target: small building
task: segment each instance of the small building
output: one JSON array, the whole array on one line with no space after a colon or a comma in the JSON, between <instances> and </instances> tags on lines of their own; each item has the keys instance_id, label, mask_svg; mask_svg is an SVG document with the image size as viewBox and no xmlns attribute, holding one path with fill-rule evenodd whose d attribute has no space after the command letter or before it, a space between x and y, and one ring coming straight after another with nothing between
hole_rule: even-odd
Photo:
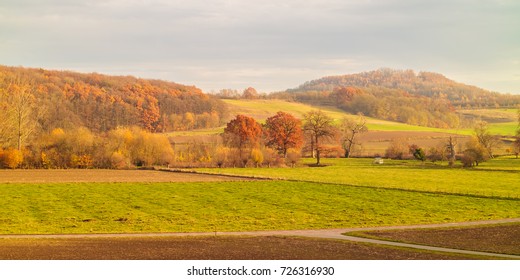
<instances>
[{"instance_id":1,"label":"small building","mask_svg":"<svg viewBox=\"0 0 520 280\"><path fill-rule=\"evenodd\" d=\"M383 158L379 157L375 157L373 163L376 164L383 164L384 162Z\"/></svg>"}]
</instances>

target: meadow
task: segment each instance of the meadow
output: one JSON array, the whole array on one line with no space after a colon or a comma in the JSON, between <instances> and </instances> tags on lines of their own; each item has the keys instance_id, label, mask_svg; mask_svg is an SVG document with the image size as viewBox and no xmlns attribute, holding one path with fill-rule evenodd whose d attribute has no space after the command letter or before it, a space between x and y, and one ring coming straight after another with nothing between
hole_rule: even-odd
<instances>
[{"instance_id":1,"label":"meadow","mask_svg":"<svg viewBox=\"0 0 520 280\"><path fill-rule=\"evenodd\" d=\"M436 223L518 217L520 213L520 200L513 200L403 191L388 189L359 188L345 185L279 181L258 181L254 182L146 183L82 183L4 184L0 186L0 234L70 233L162 232L196 232L334 228Z\"/></svg>"},{"instance_id":2,"label":"meadow","mask_svg":"<svg viewBox=\"0 0 520 280\"><path fill-rule=\"evenodd\" d=\"M413 161L387 161L382 165L373 165L371 159L324 159L325 167L268 168L201 169L197 171L264 177L268 177L273 180L247 181L208 181L207 176L198 183L195 174L189 174L195 178L188 182L180 182L173 179L178 173L167 172L161 173L161 182L142 182L150 176L134 176L134 181L118 182L114 179L110 182L65 182L25 183L0 181L0 234L9 234L163 232L202 232L336 228L439 223L484 220L520 217L520 160L506 158L489 161L479 169L469 170L438 165L421 164ZM172 176L171 182L164 181L166 176ZM153 173L157 171L136 171ZM308 164L313 159L305 159Z\"/></svg>"},{"instance_id":3,"label":"meadow","mask_svg":"<svg viewBox=\"0 0 520 280\"><path fill-rule=\"evenodd\" d=\"M476 169L449 168L446 163L423 163L413 160L392 160L386 159L383 165L374 165L372 159L323 159L322 162L326 167L307 167L306 164L313 163L313 159L305 159L299 168L234 168L212 169L200 169L201 172L217 174L227 174L288 180L350 185L359 187L384 188L429 192L490 197L520 199L520 159L508 158L498 158L482 164Z\"/></svg>"}]
</instances>

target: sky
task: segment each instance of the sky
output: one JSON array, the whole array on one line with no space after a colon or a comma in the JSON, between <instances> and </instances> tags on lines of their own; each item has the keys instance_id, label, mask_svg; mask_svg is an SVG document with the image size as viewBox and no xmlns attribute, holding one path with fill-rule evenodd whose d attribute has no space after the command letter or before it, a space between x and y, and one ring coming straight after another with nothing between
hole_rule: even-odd
<instances>
[{"instance_id":1,"label":"sky","mask_svg":"<svg viewBox=\"0 0 520 280\"><path fill-rule=\"evenodd\" d=\"M520 1L515 0L284 0L122 0L0 0L0 64L4 65L134 76L166 80L198 87L207 92L230 88L240 90L252 86L260 92L281 91L324 76L351 74L383 68L437 72L456 81L499 92L520 94Z\"/></svg>"}]
</instances>

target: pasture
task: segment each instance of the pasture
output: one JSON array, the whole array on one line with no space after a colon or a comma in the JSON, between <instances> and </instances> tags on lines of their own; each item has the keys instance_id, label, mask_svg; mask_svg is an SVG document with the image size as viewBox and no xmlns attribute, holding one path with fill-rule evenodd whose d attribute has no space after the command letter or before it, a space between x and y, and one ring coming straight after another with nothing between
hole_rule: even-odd
<instances>
[{"instance_id":1,"label":"pasture","mask_svg":"<svg viewBox=\"0 0 520 280\"><path fill-rule=\"evenodd\" d=\"M234 168L212 169L200 169L201 172L220 174L227 174L288 180L336 184L383 189L397 189L426 192L491 197L520 199L520 173L519 169L520 159L508 158L498 158L482 164L476 169L449 168L445 162L436 164L422 163L415 160L385 160L384 165L374 165L372 159L323 159L322 162L326 167L308 167L304 164L316 162L312 159L305 159L302 165L297 168Z\"/></svg>"},{"instance_id":2,"label":"pasture","mask_svg":"<svg viewBox=\"0 0 520 280\"><path fill-rule=\"evenodd\" d=\"M503 162L497 161L495 170L492 162L481 170L453 169L438 165L431 166L405 161L388 161L383 165L374 166L369 159L326 159L327 167L267 168L199 169L206 172L269 177L274 180L260 181L236 181L231 177L151 171L126 171L124 178L135 178L119 182L113 177L94 176L90 173L91 182L75 180L50 182L15 182L6 179L9 172L25 172L24 176L36 178L31 172L62 172L41 170L21 171L3 171L0 186L0 233L5 234L40 233L114 233L137 232L195 232L308 229L381 226L438 223L513 218L520 217L520 177L517 170L503 171ZM175 177L185 175L192 181L180 182ZM112 172L101 170L73 170L80 173L84 172ZM217 181L207 181L215 177Z\"/></svg>"}]
</instances>

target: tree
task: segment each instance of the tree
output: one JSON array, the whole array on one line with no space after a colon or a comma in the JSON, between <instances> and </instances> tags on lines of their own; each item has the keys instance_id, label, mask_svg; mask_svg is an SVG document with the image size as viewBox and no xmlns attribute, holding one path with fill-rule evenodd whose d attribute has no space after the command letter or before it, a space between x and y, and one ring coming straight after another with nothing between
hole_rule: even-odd
<instances>
[{"instance_id":1,"label":"tree","mask_svg":"<svg viewBox=\"0 0 520 280\"><path fill-rule=\"evenodd\" d=\"M254 119L250 117L242 115L237 115L234 119L228 122L223 134L224 140L228 145L234 147L238 148L239 152L239 157L243 159L243 152L242 154L244 148L252 147L258 144L262 131L261 125Z\"/></svg>"},{"instance_id":2,"label":"tree","mask_svg":"<svg viewBox=\"0 0 520 280\"><path fill-rule=\"evenodd\" d=\"M463 155L461 159L464 167L478 166L482 162L486 161L489 157L488 150L482 145L477 137L472 137L472 139L466 143L466 148L463 152Z\"/></svg>"},{"instance_id":3,"label":"tree","mask_svg":"<svg viewBox=\"0 0 520 280\"><path fill-rule=\"evenodd\" d=\"M3 141L8 143L9 146L16 146L18 150L22 149L29 137L31 137L37 126L37 113L35 99L33 94L34 88L30 83L20 76L16 76L7 82L8 84L4 98L6 98L6 102L4 106L5 111L2 112L6 115L1 118L0 125L2 127L0 132L4 138Z\"/></svg>"},{"instance_id":4,"label":"tree","mask_svg":"<svg viewBox=\"0 0 520 280\"><path fill-rule=\"evenodd\" d=\"M318 166L320 163L320 153L322 149L320 145L320 141L324 138L331 137L336 134L336 129L333 125L333 119L329 116L324 113L320 110L314 110L304 114L305 125L304 123L304 131L310 134L311 138L311 142L316 155L317 162L316 163Z\"/></svg>"},{"instance_id":5,"label":"tree","mask_svg":"<svg viewBox=\"0 0 520 280\"><path fill-rule=\"evenodd\" d=\"M243 91L242 98L247 99L257 99L258 97L258 92L253 87L249 87Z\"/></svg>"},{"instance_id":6,"label":"tree","mask_svg":"<svg viewBox=\"0 0 520 280\"><path fill-rule=\"evenodd\" d=\"M493 135L490 134L489 129L487 125L487 122L483 121L477 123L474 129L474 133L477 141L480 144L487 154L486 156L489 158L493 158L493 150L499 143L499 139Z\"/></svg>"},{"instance_id":7,"label":"tree","mask_svg":"<svg viewBox=\"0 0 520 280\"><path fill-rule=\"evenodd\" d=\"M455 151L456 141L451 137L453 136L450 136L447 143L446 144L446 150L448 157L449 166L453 166L455 162L456 158L456 149Z\"/></svg>"},{"instance_id":8,"label":"tree","mask_svg":"<svg viewBox=\"0 0 520 280\"><path fill-rule=\"evenodd\" d=\"M286 159L288 149L293 148L299 149L303 143L303 134L301 126L301 121L290 114L283 112L277 112L277 114L267 119L264 128L266 140L266 145L279 151Z\"/></svg>"},{"instance_id":9,"label":"tree","mask_svg":"<svg viewBox=\"0 0 520 280\"><path fill-rule=\"evenodd\" d=\"M357 144L356 140L356 136L363 133L367 132L368 128L366 126L366 118L360 114L358 120L354 121L348 118L344 118L341 125L340 130L342 134L342 146L345 151L345 157L348 158L350 157L353 151L353 147Z\"/></svg>"}]
</instances>

